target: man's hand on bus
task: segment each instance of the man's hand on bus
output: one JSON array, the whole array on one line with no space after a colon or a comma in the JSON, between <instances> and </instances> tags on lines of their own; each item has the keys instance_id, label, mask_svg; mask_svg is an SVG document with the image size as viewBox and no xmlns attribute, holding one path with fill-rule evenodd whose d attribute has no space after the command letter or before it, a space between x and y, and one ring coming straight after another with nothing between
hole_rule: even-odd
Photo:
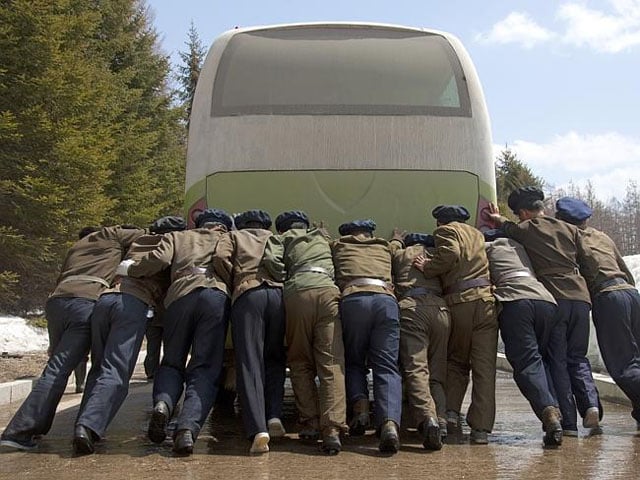
<instances>
[{"instance_id":1,"label":"man's hand on bus","mask_svg":"<svg viewBox=\"0 0 640 480\"><path fill-rule=\"evenodd\" d=\"M407 233L407 231L396 227L393 229L393 233L392 236L390 240L397 240L403 243L403 240Z\"/></svg>"},{"instance_id":2,"label":"man's hand on bus","mask_svg":"<svg viewBox=\"0 0 640 480\"><path fill-rule=\"evenodd\" d=\"M418 255L413 261L413 266L422 272L423 271L426 264L430 262L430 259L428 258L424 255Z\"/></svg>"},{"instance_id":3,"label":"man's hand on bus","mask_svg":"<svg viewBox=\"0 0 640 480\"><path fill-rule=\"evenodd\" d=\"M499 226L503 223L501 214L500 214L498 206L492 202L490 202L488 206L488 211L487 213L489 218Z\"/></svg>"}]
</instances>

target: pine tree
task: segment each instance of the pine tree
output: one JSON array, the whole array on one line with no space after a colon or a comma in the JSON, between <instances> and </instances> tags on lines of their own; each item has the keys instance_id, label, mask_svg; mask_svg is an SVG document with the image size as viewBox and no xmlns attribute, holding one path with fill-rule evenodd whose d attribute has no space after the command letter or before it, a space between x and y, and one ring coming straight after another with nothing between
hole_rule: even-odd
<instances>
[{"instance_id":1,"label":"pine tree","mask_svg":"<svg viewBox=\"0 0 640 480\"><path fill-rule=\"evenodd\" d=\"M506 214L510 211L507 204L507 200L510 193L519 187L530 186L544 187L544 181L539 177L535 175L527 165L518 158L516 154L507 147L496 157L495 169L497 196L498 204L500 211Z\"/></svg>"},{"instance_id":2,"label":"pine tree","mask_svg":"<svg viewBox=\"0 0 640 480\"><path fill-rule=\"evenodd\" d=\"M178 52L183 63L178 68L178 79L180 87L179 96L185 110L186 120L188 128L190 118L195 90L204 61L206 53L206 49L204 46L192 21L190 27L186 44L187 48L187 52Z\"/></svg>"}]
</instances>

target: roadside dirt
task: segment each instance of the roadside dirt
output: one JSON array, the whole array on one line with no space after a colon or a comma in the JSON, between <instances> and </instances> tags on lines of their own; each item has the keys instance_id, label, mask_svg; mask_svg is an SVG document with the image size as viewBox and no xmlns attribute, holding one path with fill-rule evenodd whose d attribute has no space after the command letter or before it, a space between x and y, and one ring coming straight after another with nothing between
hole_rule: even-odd
<instances>
[{"instance_id":1,"label":"roadside dirt","mask_svg":"<svg viewBox=\"0 0 640 480\"><path fill-rule=\"evenodd\" d=\"M48 358L46 351L35 352L20 354L19 358L13 357L6 357L0 356L0 382L9 382L14 380L37 377L41 374Z\"/></svg>"}]
</instances>

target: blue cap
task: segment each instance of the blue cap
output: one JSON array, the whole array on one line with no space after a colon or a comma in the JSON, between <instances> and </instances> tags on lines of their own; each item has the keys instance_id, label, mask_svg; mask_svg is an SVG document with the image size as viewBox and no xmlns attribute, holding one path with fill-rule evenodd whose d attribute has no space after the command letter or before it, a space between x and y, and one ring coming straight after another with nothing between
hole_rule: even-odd
<instances>
[{"instance_id":1,"label":"blue cap","mask_svg":"<svg viewBox=\"0 0 640 480\"><path fill-rule=\"evenodd\" d=\"M370 219L362 219L356 220L350 222L344 223L339 227L339 232L341 236L350 235L353 231L360 230L365 230L371 232L375 231L376 227L376 223Z\"/></svg>"},{"instance_id":2,"label":"blue cap","mask_svg":"<svg viewBox=\"0 0 640 480\"><path fill-rule=\"evenodd\" d=\"M417 244L420 244L426 247L435 247L434 237L432 235L421 233L408 233L403 240L406 247Z\"/></svg>"},{"instance_id":3,"label":"blue cap","mask_svg":"<svg viewBox=\"0 0 640 480\"><path fill-rule=\"evenodd\" d=\"M506 238L506 234L503 229L499 228L501 229L492 229L486 230L483 232L484 238L485 236L485 241L490 242L495 240L499 238Z\"/></svg>"},{"instance_id":4,"label":"blue cap","mask_svg":"<svg viewBox=\"0 0 640 480\"><path fill-rule=\"evenodd\" d=\"M535 202L544 200L544 192L539 188L535 186L525 186L512 191L508 198L508 207L517 215L519 210L523 209L528 210L535 210L537 207Z\"/></svg>"},{"instance_id":5,"label":"blue cap","mask_svg":"<svg viewBox=\"0 0 640 480\"><path fill-rule=\"evenodd\" d=\"M184 218L179 216L165 216L157 219L150 225L149 230L151 233L158 234L162 234L174 231L181 231L187 229L187 224Z\"/></svg>"},{"instance_id":6,"label":"blue cap","mask_svg":"<svg viewBox=\"0 0 640 480\"><path fill-rule=\"evenodd\" d=\"M562 197L556 201L556 217L572 224L580 224L592 216L593 210L583 201L579 199L570 197Z\"/></svg>"},{"instance_id":7,"label":"blue cap","mask_svg":"<svg viewBox=\"0 0 640 480\"><path fill-rule=\"evenodd\" d=\"M308 229L310 223L308 217L306 213L302 211L289 211L281 213L276 219L275 224L277 232L284 232L290 229L292 224L297 223L305 223Z\"/></svg>"},{"instance_id":8,"label":"blue cap","mask_svg":"<svg viewBox=\"0 0 640 480\"><path fill-rule=\"evenodd\" d=\"M464 206L458 205L439 205L433 209L432 214L435 219L444 224L456 221L460 222L464 222L470 218L470 215L468 211Z\"/></svg>"},{"instance_id":9,"label":"blue cap","mask_svg":"<svg viewBox=\"0 0 640 480\"><path fill-rule=\"evenodd\" d=\"M206 209L196 218L195 225L197 229L202 226L206 223L219 223L226 226L227 230L231 229L233 225L233 220L229 214L225 211L220 209L210 208L212 209Z\"/></svg>"},{"instance_id":10,"label":"blue cap","mask_svg":"<svg viewBox=\"0 0 640 480\"><path fill-rule=\"evenodd\" d=\"M237 229L247 228L247 224L255 222L261 224L263 229L269 229L272 223L270 215L264 210L255 209L253 210L249 210L239 214L234 217L234 221Z\"/></svg>"}]
</instances>

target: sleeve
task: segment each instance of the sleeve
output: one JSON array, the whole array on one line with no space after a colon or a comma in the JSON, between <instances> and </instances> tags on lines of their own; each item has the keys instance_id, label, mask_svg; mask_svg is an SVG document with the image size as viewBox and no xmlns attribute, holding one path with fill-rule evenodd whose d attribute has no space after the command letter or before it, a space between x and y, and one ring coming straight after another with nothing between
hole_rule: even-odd
<instances>
[{"instance_id":1,"label":"sleeve","mask_svg":"<svg viewBox=\"0 0 640 480\"><path fill-rule=\"evenodd\" d=\"M142 229L134 228L124 228L118 227L116 231L116 235L119 242L122 248L123 252L127 252L127 251L135 240L146 233L146 230Z\"/></svg>"},{"instance_id":2,"label":"sleeve","mask_svg":"<svg viewBox=\"0 0 640 480\"><path fill-rule=\"evenodd\" d=\"M629 269L618 249L614 243L614 251L616 259L618 266L622 272L624 272L627 278L627 282L631 285L636 286L635 279L632 273Z\"/></svg>"},{"instance_id":3,"label":"sleeve","mask_svg":"<svg viewBox=\"0 0 640 480\"><path fill-rule=\"evenodd\" d=\"M592 251L585 241L580 231L576 228L574 238L577 250L577 260L580 272L580 273L585 279L589 285L593 285L598 274L599 268L598 262L594 256Z\"/></svg>"},{"instance_id":4,"label":"sleeve","mask_svg":"<svg viewBox=\"0 0 640 480\"><path fill-rule=\"evenodd\" d=\"M517 224L509 220L505 219L503 223L503 229L506 235L510 238L522 243L526 237L527 223L521 223Z\"/></svg>"},{"instance_id":5,"label":"sleeve","mask_svg":"<svg viewBox=\"0 0 640 480\"><path fill-rule=\"evenodd\" d=\"M172 234L165 234L156 248L150 251L140 258L128 268L127 274L131 277L148 277L165 269L171 265L174 254L174 238Z\"/></svg>"},{"instance_id":6,"label":"sleeve","mask_svg":"<svg viewBox=\"0 0 640 480\"><path fill-rule=\"evenodd\" d=\"M451 270L459 260L460 256L460 248L458 236L454 229L444 226L437 228L434 232L434 239L436 248L433 256L429 262L425 264L423 273L426 278L432 278L443 274Z\"/></svg>"},{"instance_id":7,"label":"sleeve","mask_svg":"<svg viewBox=\"0 0 640 480\"><path fill-rule=\"evenodd\" d=\"M213 258L213 267L214 271L229 287L233 288L233 261L235 250L235 243L231 233L225 233L221 237L216 246Z\"/></svg>"},{"instance_id":8,"label":"sleeve","mask_svg":"<svg viewBox=\"0 0 640 480\"><path fill-rule=\"evenodd\" d=\"M397 239L391 239L389 242L389 247L392 257L399 251L403 249L404 249L404 244L401 240Z\"/></svg>"},{"instance_id":9,"label":"sleeve","mask_svg":"<svg viewBox=\"0 0 640 480\"><path fill-rule=\"evenodd\" d=\"M286 267L284 261L284 256L285 248L282 235L272 235L267 241L262 261L264 267L275 281L280 282L284 282L286 278Z\"/></svg>"}]
</instances>

